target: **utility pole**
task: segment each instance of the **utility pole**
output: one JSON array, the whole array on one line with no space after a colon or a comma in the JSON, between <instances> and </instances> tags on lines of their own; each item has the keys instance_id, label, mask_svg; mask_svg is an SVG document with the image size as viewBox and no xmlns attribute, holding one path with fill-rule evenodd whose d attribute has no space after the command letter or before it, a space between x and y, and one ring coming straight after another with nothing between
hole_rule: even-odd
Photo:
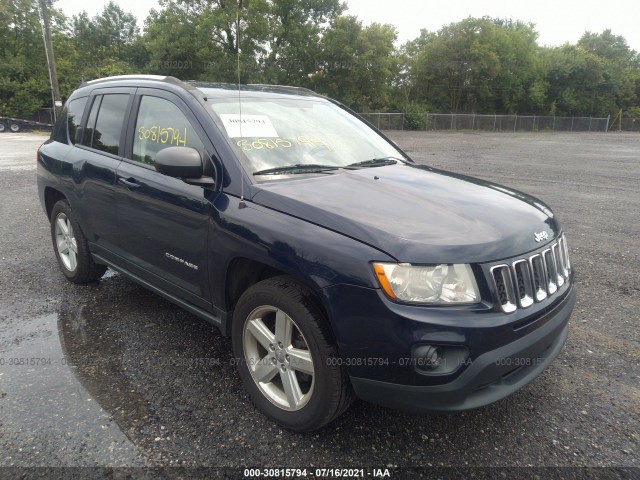
<instances>
[{"instance_id":1,"label":"utility pole","mask_svg":"<svg viewBox=\"0 0 640 480\"><path fill-rule=\"evenodd\" d=\"M49 73L53 99L54 103L54 119L57 119L62 106L57 75L55 58L53 49L48 6L49 0L39 0L39 4L43 23L43 34L45 46L45 51L47 59Z\"/></svg>"},{"instance_id":2,"label":"utility pole","mask_svg":"<svg viewBox=\"0 0 640 480\"><path fill-rule=\"evenodd\" d=\"M620 109L619 114L619 132L622 132L622 119L623 111L624 110Z\"/></svg>"}]
</instances>

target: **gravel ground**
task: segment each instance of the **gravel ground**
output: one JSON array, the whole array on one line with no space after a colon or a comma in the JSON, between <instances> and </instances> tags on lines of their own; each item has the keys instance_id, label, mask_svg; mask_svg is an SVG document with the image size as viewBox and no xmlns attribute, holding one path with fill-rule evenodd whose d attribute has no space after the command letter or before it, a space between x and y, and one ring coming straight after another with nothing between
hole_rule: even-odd
<instances>
[{"instance_id":1,"label":"gravel ground","mask_svg":"<svg viewBox=\"0 0 640 480\"><path fill-rule=\"evenodd\" d=\"M454 415L416 416L357 402L344 416L319 432L303 435L281 430L253 408L231 363L231 343L212 327L113 272L94 285L76 286L65 281L54 260L47 221L38 202L35 180L35 149L45 138L28 134L0 134L0 467L77 466L130 467L143 466L284 467L309 466L337 467L388 466L409 467L444 466L631 467L614 478L637 477L640 465L640 324L640 134L496 134L395 132L390 136L419 162L502 183L542 198L555 210L567 232L579 299L571 321L569 341L555 364L531 384L505 400L478 410ZM26 365L9 365L12 358L41 358ZM579 478L587 471L571 469L562 472Z\"/></svg>"}]
</instances>

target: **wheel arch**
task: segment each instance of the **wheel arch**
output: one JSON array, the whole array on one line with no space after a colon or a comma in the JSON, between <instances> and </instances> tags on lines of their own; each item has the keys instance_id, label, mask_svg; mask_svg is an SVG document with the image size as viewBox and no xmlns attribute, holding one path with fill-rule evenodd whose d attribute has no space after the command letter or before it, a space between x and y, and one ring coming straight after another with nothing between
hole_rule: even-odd
<instances>
[{"instance_id":1,"label":"wheel arch","mask_svg":"<svg viewBox=\"0 0 640 480\"><path fill-rule=\"evenodd\" d=\"M46 186L44 191L45 209L48 218L51 219L51 214L54 206L58 201L63 200L68 200L66 196L60 191L49 186Z\"/></svg>"},{"instance_id":2,"label":"wheel arch","mask_svg":"<svg viewBox=\"0 0 640 480\"><path fill-rule=\"evenodd\" d=\"M289 276L309 290L315 306L323 316L325 320L333 341L337 340L328 309L325 303L325 298L319 286L297 272L293 272L281 266L276 266L257 260L242 256L238 256L230 260L227 266L224 278L224 295L225 309L228 313L226 317L226 324L224 330L229 333L232 331L233 313L238 300L245 291L253 285L261 281L278 276Z\"/></svg>"}]
</instances>

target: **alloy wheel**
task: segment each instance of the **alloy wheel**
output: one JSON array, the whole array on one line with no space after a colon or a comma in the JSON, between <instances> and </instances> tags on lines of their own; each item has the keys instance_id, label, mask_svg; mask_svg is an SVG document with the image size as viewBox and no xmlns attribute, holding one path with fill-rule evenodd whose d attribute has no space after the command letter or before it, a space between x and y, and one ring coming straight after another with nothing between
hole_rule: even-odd
<instances>
[{"instance_id":1,"label":"alloy wheel","mask_svg":"<svg viewBox=\"0 0 640 480\"><path fill-rule=\"evenodd\" d=\"M68 271L73 272L76 270L78 264L77 259L78 252L77 243L70 220L64 213L59 213L55 222L55 229L56 247L60 258L64 266Z\"/></svg>"},{"instance_id":2,"label":"alloy wheel","mask_svg":"<svg viewBox=\"0 0 640 480\"><path fill-rule=\"evenodd\" d=\"M282 310L272 306L265 305L254 309L247 318L244 325L243 340L244 359L255 383L266 398L279 408L289 411L301 410L309 401L313 392L315 371L312 356L307 342L296 323Z\"/></svg>"}]
</instances>

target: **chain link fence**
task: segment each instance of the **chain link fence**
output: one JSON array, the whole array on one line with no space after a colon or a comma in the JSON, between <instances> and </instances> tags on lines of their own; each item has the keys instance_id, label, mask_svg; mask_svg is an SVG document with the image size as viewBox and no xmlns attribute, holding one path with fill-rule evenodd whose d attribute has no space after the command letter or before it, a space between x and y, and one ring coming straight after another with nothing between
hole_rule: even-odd
<instances>
[{"instance_id":1,"label":"chain link fence","mask_svg":"<svg viewBox=\"0 0 640 480\"><path fill-rule=\"evenodd\" d=\"M621 122L619 120L612 126L610 117L568 117L525 115L497 115L463 114L402 113L364 113L360 115L381 130L397 130L454 131L462 130L504 132L606 132L610 130L633 131L640 131L640 119L623 118Z\"/></svg>"},{"instance_id":2,"label":"chain link fence","mask_svg":"<svg viewBox=\"0 0 640 480\"><path fill-rule=\"evenodd\" d=\"M614 123L612 130L640 132L640 118L622 118L618 129L618 122Z\"/></svg>"}]
</instances>

